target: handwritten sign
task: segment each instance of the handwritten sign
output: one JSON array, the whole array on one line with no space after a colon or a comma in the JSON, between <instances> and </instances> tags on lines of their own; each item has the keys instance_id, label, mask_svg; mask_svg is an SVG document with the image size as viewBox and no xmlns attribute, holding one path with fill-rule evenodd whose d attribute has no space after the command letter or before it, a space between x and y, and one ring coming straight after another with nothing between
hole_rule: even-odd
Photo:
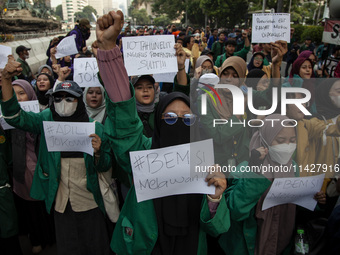
<instances>
[{"instance_id":1,"label":"handwritten sign","mask_svg":"<svg viewBox=\"0 0 340 255\"><path fill-rule=\"evenodd\" d=\"M88 123L78 122L61 122L47 121L43 121L43 124L46 141L47 147L49 152L56 151L63 151L84 152L92 156L94 152L91 142L92 138L88 136L95 133L95 122Z\"/></svg>"},{"instance_id":2,"label":"handwritten sign","mask_svg":"<svg viewBox=\"0 0 340 255\"><path fill-rule=\"evenodd\" d=\"M274 42L278 40L282 40L290 42L290 14L286 13L260 13L258 14L253 14L252 21L252 43L267 43Z\"/></svg>"},{"instance_id":3,"label":"handwritten sign","mask_svg":"<svg viewBox=\"0 0 340 255\"><path fill-rule=\"evenodd\" d=\"M325 27L324 25L323 37L322 42L331 43L331 44L340 45L340 20L326 20Z\"/></svg>"},{"instance_id":4,"label":"handwritten sign","mask_svg":"<svg viewBox=\"0 0 340 255\"><path fill-rule=\"evenodd\" d=\"M161 35L157 36L149 36L127 37L123 37L122 40L124 51L124 61L125 67L129 76L148 74L167 73L174 72L178 71L177 63L177 59L175 55L175 51L174 47L175 41L173 35Z\"/></svg>"},{"instance_id":5,"label":"handwritten sign","mask_svg":"<svg viewBox=\"0 0 340 255\"><path fill-rule=\"evenodd\" d=\"M174 72L170 73L166 73L154 74L153 77L155 80L155 82L162 82L173 83L174 81L175 75L176 77L177 72ZM185 64L185 68L187 74L189 71L189 67L190 59L186 59Z\"/></svg>"},{"instance_id":6,"label":"handwritten sign","mask_svg":"<svg viewBox=\"0 0 340 255\"><path fill-rule=\"evenodd\" d=\"M72 36L65 37L65 38L61 40L56 49L57 50L56 57L58 59L65 56L73 55L78 53L77 46L76 48L75 36L71 35Z\"/></svg>"},{"instance_id":7,"label":"handwritten sign","mask_svg":"<svg viewBox=\"0 0 340 255\"><path fill-rule=\"evenodd\" d=\"M208 185L204 180L208 172L194 172L195 166L210 166L214 164L214 160L212 139L204 141L152 150L130 152L130 158L133 174L134 183L138 202L161 197L180 194L198 193L199 194L215 194L215 188L206 186Z\"/></svg>"},{"instance_id":8,"label":"handwritten sign","mask_svg":"<svg viewBox=\"0 0 340 255\"><path fill-rule=\"evenodd\" d=\"M12 49L10 47L2 45L0 45L0 69L3 69L6 65L8 61L8 55L12 55Z\"/></svg>"},{"instance_id":9,"label":"handwritten sign","mask_svg":"<svg viewBox=\"0 0 340 255\"><path fill-rule=\"evenodd\" d=\"M39 104L38 100L31 100L33 101L29 101L19 102L21 109L27 112L31 112L38 113L40 112L39 105ZM10 129L14 129L14 127L13 127L6 122L4 118L1 118L0 121L0 123L3 129L5 130ZM1 111L0 109L0 114L2 114Z\"/></svg>"},{"instance_id":10,"label":"handwritten sign","mask_svg":"<svg viewBox=\"0 0 340 255\"><path fill-rule=\"evenodd\" d=\"M317 201L313 198L316 193L320 191L322 186L325 174L315 176L294 178L278 178L274 180L268 193L263 203L262 210L265 210L274 206L290 203L296 204L306 208L312 211L316 207Z\"/></svg>"},{"instance_id":11,"label":"handwritten sign","mask_svg":"<svg viewBox=\"0 0 340 255\"><path fill-rule=\"evenodd\" d=\"M96 58L75 58L74 61L74 81L77 82L80 87L96 87L101 86L101 85L98 79L98 71L99 71L97 62Z\"/></svg>"}]
</instances>

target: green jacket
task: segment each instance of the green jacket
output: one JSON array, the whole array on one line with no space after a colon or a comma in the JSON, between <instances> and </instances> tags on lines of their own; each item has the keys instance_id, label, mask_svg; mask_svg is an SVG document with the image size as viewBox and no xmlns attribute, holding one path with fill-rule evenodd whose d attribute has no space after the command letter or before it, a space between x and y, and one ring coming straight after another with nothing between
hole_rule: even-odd
<instances>
[{"instance_id":1,"label":"green jacket","mask_svg":"<svg viewBox=\"0 0 340 255\"><path fill-rule=\"evenodd\" d=\"M231 177L228 182L230 186L225 193L226 202L230 211L231 221L231 226L228 232L221 235L219 242L225 253L232 255L238 254L247 255L245 254L253 255L255 251L257 228L257 222L255 216L255 206L262 195L272 183L265 177L252 173L243 173L239 172L241 166L247 166L249 162L245 161L237 166L237 172L231 174Z\"/></svg>"},{"instance_id":2,"label":"green jacket","mask_svg":"<svg viewBox=\"0 0 340 255\"><path fill-rule=\"evenodd\" d=\"M145 254L151 254L158 237L158 229L156 216L152 199L138 203L137 204L136 193L133 185L127 196L119 218L116 224L111 243L112 250L119 255L136 254L140 255ZM151 148L151 138L146 138L143 134L143 126L137 114L135 102L134 91L131 86L132 99L125 101L114 103L106 96L108 118L105 123L105 131L110 138L111 146L115 153L118 162L125 171L132 177L129 154L130 151L147 150ZM229 227L229 213L223 198L220 203L214 218L210 219L210 214L206 199L202 200L201 220L200 224L201 228L199 235L199 241L198 254L207 254L207 252L205 232L215 236L227 231Z\"/></svg>"},{"instance_id":3,"label":"green jacket","mask_svg":"<svg viewBox=\"0 0 340 255\"><path fill-rule=\"evenodd\" d=\"M244 59L245 59L250 49L250 46L246 47L246 45L242 50L235 52L234 52L233 56L238 56ZM223 63L227 58L226 53L225 53L222 55L218 56L215 62L215 66L217 67L221 67Z\"/></svg>"},{"instance_id":4,"label":"green jacket","mask_svg":"<svg viewBox=\"0 0 340 255\"><path fill-rule=\"evenodd\" d=\"M224 42L222 43L221 43L218 41L217 41L213 43L211 51L214 53L213 61L216 61L217 57L223 54L224 52L225 54L225 46Z\"/></svg>"},{"instance_id":5,"label":"green jacket","mask_svg":"<svg viewBox=\"0 0 340 255\"><path fill-rule=\"evenodd\" d=\"M213 126L214 119L222 119L216 110L213 102L208 97L207 102L207 115L201 115L201 103L202 97L199 97L197 105L200 116L200 123L208 138L212 138L214 142L214 147L215 163L219 164L222 166L228 166L228 159L235 158L236 160L236 165L249 159L249 146L251 134L251 131L247 124L252 115L246 109L247 113L244 117L245 126L242 124L234 124L236 123L240 123L240 120L234 115L229 119L227 124L221 124L214 127ZM257 110L258 106L271 105L272 91L270 86L266 91L257 91L253 90L253 100L254 106ZM233 124L231 127L231 120Z\"/></svg>"},{"instance_id":6,"label":"green jacket","mask_svg":"<svg viewBox=\"0 0 340 255\"><path fill-rule=\"evenodd\" d=\"M52 206L56 196L59 184L61 171L61 156L60 152L48 152L44 134L43 121L53 121L52 114L49 108L39 113L35 113L22 111L15 95L15 93L12 98L5 102L1 101L1 107L3 111L3 115L8 117L15 116L14 118L5 120L11 125L19 129L36 134L41 134L39 153L37 164L30 193L32 198L45 201L47 211L50 212ZM92 193L99 208L105 213L105 210L98 182L97 172L106 172L111 166L110 148L105 136L103 125L98 122L95 122L96 133L102 140L100 158L97 164L95 166L94 157L84 153L84 157L87 173L87 189Z\"/></svg>"},{"instance_id":7,"label":"green jacket","mask_svg":"<svg viewBox=\"0 0 340 255\"><path fill-rule=\"evenodd\" d=\"M0 238L8 238L13 236L18 233L18 229L17 212L15 207L12 189L11 187L7 187L6 185L10 184L8 172L11 164L11 144L9 138L10 136L5 133L1 128L0 130Z\"/></svg>"}]
</instances>

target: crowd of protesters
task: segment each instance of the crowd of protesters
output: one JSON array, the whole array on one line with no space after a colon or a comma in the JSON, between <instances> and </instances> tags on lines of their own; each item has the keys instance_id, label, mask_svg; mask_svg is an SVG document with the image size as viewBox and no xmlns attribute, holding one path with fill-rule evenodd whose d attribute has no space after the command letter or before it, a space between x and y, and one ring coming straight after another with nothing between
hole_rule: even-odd
<instances>
[{"instance_id":1,"label":"crowd of protesters","mask_svg":"<svg viewBox=\"0 0 340 255\"><path fill-rule=\"evenodd\" d=\"M16 47L17 59L8 55L8 63L0 72L0 101L2 118L15 129L0 128L0 254L23 254L18 235L28 235L34 254L39 254L47 247L56 243L58 254L81 255L176 254L338 254L340 250L340 207L338 201L340 190L339 172L340 144L340 81L335 78L340 78L340 45L322 44L316 47L308 36L300 45L291 27L290 43L283 41L260 43L251 43L251 29L191 29L176 29L176 25L169 25L164 31L142 28L132 32L130 25L123 28L124 20L122 12L111 11L98 19L96 30L97 39L91 46L86 44L91 28L89 20L81 19L74 29L65 36L75 36L78 54L56 59L56 47L64 36L54 38L46 50L46 64L33 73L27 61L30 49L24 45ZM205 139L213 139L215 166L229 166L237 170L228 172L214 171L206 174L205 182L216 190L214 194L180 194L137 202L129 153L133 151L155 149L184 144ZM172 83L158 82L148 73L138 76L129 77L124 65L122 37L150 35L174 35L178 71ZM321 171L311 171L316 165L327 166L322 187L313 197L317 204L313 212L295 204L282 204L262 210L265 199L275 179L314 176ZM66 122L95 122L95 133L91 135L94 155L76 151L47 151L43 121ZM102 86L82 88L73 80L74 58L96 57ZM255 114L253 110L271 111L276 91L282 88L302 88L310 93L310 100L300 105L289 104L283 115L279 100L277 109L269 114ZM252 98L252 107L245 103L243 114L234 114L236 103L231 90L214 86L228 84L237 87L245 98ZM99 180L104 173L113 188L117 203L113 205L106 204ZM40 113L22 111L19 102L38 100ZM304 251L299 251L296 237L303 228L305 235ZM289 92L286 97L292 100L304 99L305 95L300 92ZM281 166L289 171L267 172L262 169ZM224 125L215 125L215 120L224 120ZM257 169L257 171L241 171L242 168ZM186 59L190 59L188 71L185 67ZM201 109L205 99L206 113Z\"/></svg>"}]
</instances>

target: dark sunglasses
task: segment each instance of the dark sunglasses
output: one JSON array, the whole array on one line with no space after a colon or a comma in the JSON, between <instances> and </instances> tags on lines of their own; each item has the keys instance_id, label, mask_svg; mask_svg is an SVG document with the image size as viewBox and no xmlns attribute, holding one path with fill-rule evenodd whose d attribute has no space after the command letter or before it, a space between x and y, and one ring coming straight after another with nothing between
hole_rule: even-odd
<instances>
[{"instance_id":1,"label":"dark sunglasses","mask_svg":"<svg viewBox=\"0 0 340 255\"><path fill-rule=\"evenodd\" d=\"M168 125L172 125L176 123L178 119L178 117L182 118L182 122L183 121L185 125L190 126L191 126L195 123L196 119L197 116L195 114L191 114L177 115L176 113L172 112L162 113L162 118Z\"/></svg>"},{"instance_id":2,"label":"dark sunglasses","mask_svg":"<svg viewBox=\"0 0 340 255\"><path fill-rule=\"evenodd\" d=\"M75 97L69 96L55 96L53 97L54 101L54 102L59 103L60 103L64 98L66 102L73 102L77 99Z\"/></svg>"}]
</instances>

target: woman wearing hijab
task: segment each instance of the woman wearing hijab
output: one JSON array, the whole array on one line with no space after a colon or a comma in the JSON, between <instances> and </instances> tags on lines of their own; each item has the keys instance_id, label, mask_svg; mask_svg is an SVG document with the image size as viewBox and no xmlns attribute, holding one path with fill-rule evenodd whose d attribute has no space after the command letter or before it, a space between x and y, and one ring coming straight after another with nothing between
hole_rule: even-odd
<instances>
[{"instance_id":1,"label":"woman wearing hijab","mask_svg":"<svg viewBox=\"0 0 340 255\"><path fill-rule=\"evenodd\" d=\"M264 63L265 56L263 52L257 52L255 53L254 53L248 65L247 66L247 72L249 72L256 69L263 70L267 75L269 79L271 76L271 65L267 66L264 66L263 61Z\"/></svg>"},{"instance_id":2,"label":"woman wearing hijab","mask_svg":"<svg viewBox=\"0 0 340 255\"><path fill-rule=\"evenodd\" d=\"M54 85L54 80L51 76L46 73L41 73L37 75L36 90L37 96L38 98L40 111L42 111L48 108L49 106L49 98L46 94L48 90L52 88Z\"/></svg>"},{"instance_id":3,"label":"woman wearing hijab","mask_svg":"<svg viewBox=\"0 0 340 255\"><path fill-rule=\"evenodd\" d=\"M228 229L228 215L226 206L219 198L223 199L220 195L226 187L222 173L215 173L207 176L208 185L214 184L216 192L209 198L204 195L176 195L137 203L135 187L131 187L124 204L113 235L111 246L115 253L121 254L206 254L206 244L204 231L210 232L216 235ZM98 61L100 73L108 95L107 102L108 118L105 124L106 130L112 144L112 148L115 152L118 161L124 170L133 178L130 162L129 152L154 148L161 148L190 142L190 128L197 129L195 115L191 113L189 98L184 94L177 92L172 93L162 98L157 107L154 120L155 126L153 138L149 139L142 135L143 126L138 116L135 106L134 90L130 88L128 78L119 49L115 44L116 38L121 30L123 22L123 15L120 11L116 12L112 11L98 19L97 32L99 49L98 54ZM179 84L186 85L187 78L184 68L186 55L182 47L175 45L179 68L177 75ZM104 24L102 19L114 19L113 25ZM113 73L115 79L110 78Z\"/></svg>"},{"instance_id":4,"label":"woman wearing hijab","mask_svg":"<svg viewBox=\"0 0 340 255\"><path fill-rule=\"evenodd\" d=\"M224 89L220 88L215 90L220 98L220 100L214 92L212 98L207 99L207 115L200 115L200 122L207 136L213 139L214 143L214 151L216 163L223 166L235 166L249 158L249 144L251 132L250 128L244 126L243 123L247 123L250 116L246 106L244 115L233 115L233 97L229 89ZM246 63L241 57L233 56L226 59L220 69L219 75L220 79L220 83L233 85L242 89L243 93L247 94L247 88L244 84L246 73ZM266 106L271 107L272 92L271 87L279 85L272 83L269 89L262 91L253 90L253 104L256 109L261 106ZM273 77L280 78L280 67L283 56L286 50L286 43L279 42L271 45L275 48L273 59ZM212 126L215 119L228 120L227 124ZM201 111L201 98L198 99L198 110ZM245 96L245 102L247 101ZM279 81L276 79L275 82Z\"/></svg>"},{"instance_id":5,"label":"woman wearing hijab","mask_svg":"<svg viewBox=\"0 0 340 255\"><path fill-rule=\"evenodd\" d=\"M47 244L52 244L54 239L53 234L53 228L52 219L47 215L44 202L35 200L30 196L30 192L38 156L37 153L38 139L38 135L17 129L10 130L12 147L13 163L13 190L16 195L16 204L21 225L19 227L23 228L26 226L32 247L32 253L36 254L42 251L43 247ZM25 80L18 79L12 83L14 91L19 102L23 102L27 101L36 100L37 98L31 85Z\"/></svg>"},{"instance_id":6,"label":"woman wearing hijab","mask_svg":"<svg viewBox=\"0 0 340 255\"><path fill-rule=\"evenodd\" d=\"M82 90L75 82L67 81L58 84L51 93L53 101L50 108L40 113L25 112L21 110L16 97L13 93L11 81L12 76L21 71L20 63L16 62L11 55L2 74L2 95L1 106L4 117L9 124L19 129L39 135L40 133L39 154L30 193L31 198L45 201L46 209L49 214L54 209L54 215L58 254L110 254L108 235L105 223L105 208L99 187L97 171L105 172L111 167L110 152L104 138L103 127L99 122L95 123L96 134L91 134L94 151L94 156L84 153L75 151L67 152L48 152L44 130L43 121L78 122L90 122L82 98Z\"/></svg>"},{"instance_id":7,"label":"woman wearing hijab","mask_svg":"<svg viewBox=\"0 0 340 255\"><path fill-rule=\"evenodd\" d=\"M89 117L103 124L105 123L106 115L105 98L104 94L105 90L102 86L98 87L89 87L85 88L84 93L85 97L83 98L87 113Z\"/></svg>"},{"instance_id":8,"label":"woman wearing hijab","mask_svg":"<svg viewBox=\"0 0 340 255\"><path fill-rule=\"evenodd\" d=\"M243 162L237 167L238 171L230 175L230 187L225 194L227 203L231 216L231 226L228 232L222 235L219 242L226 254L282 254L287 248L290 242L294 232L296 207L294 204L282 204L262 211L263 202L275 178L280 178L285 177L290 178L295 176L294 167L295 163L292 157L296 147L296 139L297 133L293 122L289 122L288 117L276 114L266 117L269 119L279 119L275 122L265 121L263 126L254 134L250 142L249 151L251 155L249 162ZM264 167L282 166L292 170L285 172L261 172ZM244 167L251 167L256 170L250 172L239 171ZM285 127L280 123L285 120ZM317 195L313 198L318 199Z\"/></svg>"},{"instance_id":9,"label":"woman wearing hijab","mask_svg":"<svg viewBox=\"0 0 340 255\"><path fill-rule=\"evenodd\" d=\"M317 113L316 109L315 100L315 83L313 67L314 65L311 59L309 58L304 55L301 57L299 56L294 62L289 76L282 85L284 87L298 87L308 89L311 94L311 100L309 101L309 105L308 109L312 114L316 114Z\"/></svg>"}]
</instances>

